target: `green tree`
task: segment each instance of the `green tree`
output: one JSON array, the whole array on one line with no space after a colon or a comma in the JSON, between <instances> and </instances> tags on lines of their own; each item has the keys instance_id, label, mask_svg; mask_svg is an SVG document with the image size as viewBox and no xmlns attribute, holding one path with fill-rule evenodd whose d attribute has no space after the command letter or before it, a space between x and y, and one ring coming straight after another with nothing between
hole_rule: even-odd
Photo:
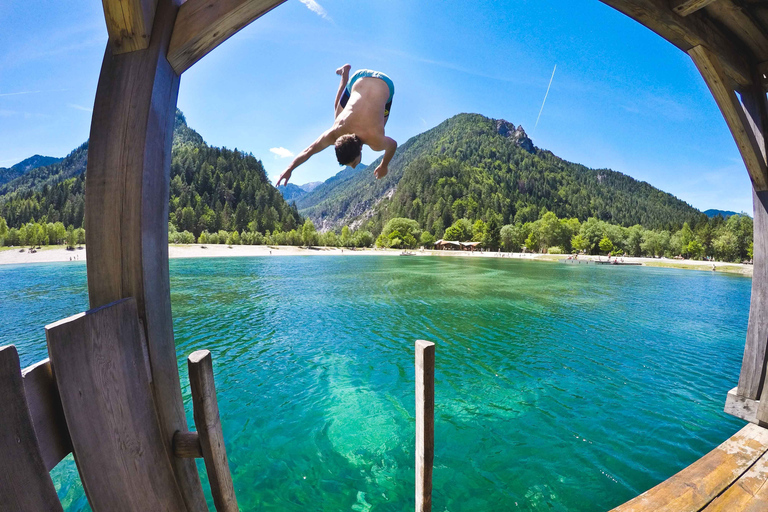
<instances>
[{"instance_id":1,"label":"green tree","mask_svg":"<svg viewBox=\"0 0 768 512\"><path fill-rule=\"evenodd\" d=\"M467 219L459 219L447 229L445 230L444 239L452 241L469 241L472 237L472 227L470 223Z\"/></svg>"},{"instance_id":2,"label":"green tree","mask_svg":"<svg viewBox=\"0 0 768 512\"><path fill-rule=\"evenodd\" d=\"M573 250L578 252L587 250L589 248L589 244L581 234L577 234L572 237L571 244Z\"/></svg>"},{"instance_id":3,"label":"green tree","mask_svg":"<svg viewBox=\"0 0 768 512\"><path fill-rule=\"evenodd\" d=\"M690 241L687 247L687 254L689 254L691 258L696 259L700 259L704 256L705 250L701 243L694 239Z\"/></svg>"},{"instance_id":4,"label":"green tree","mask_svg":"<svg viewBox=\"0 0 768 512\"><path fill-rule=\"evenodd\" d=\"M423 246L428 247L432 246L436 240L434 236L428 231L425 231L421 233L420 242Z\"/></svg>"},{"instance_id":5,"label":"green tree","mask_svg":"<svg viewBox=\"0 0 768 512\"><path fill-rule=\"evenodd\" d=\"M521 226L509 224L502 227L500 232L501 244L505 251L514 252L520 251L528 235L524 231Z\"/></svg>"},{"instance_id":6,"label":"green tree","mask_svg":"<svg viewBox=\"0 0 768 512\"><path fill-rule=\"evenodd\" d=\"M614 247L614 245L612 241L606 236L601 239L599 243L599 247L602 253L603 252L609 254L613 251Z\"/></svg>"},{"instance_id":7,"label":"green tree","mask_svg":"<svg viewBox=\"0 0 768 512\"><path fill-rule=\"evenodd\" d=\"M314 224L308 217L302 227L301 235L301 239L306 246L311 246L317 244L317 233Z\"/></svg>"},{"instance_id":8,"label":"green tree","mask_svg":"<svg viewBox=\"0 0 768 512\"><path fill-rule=\"evenodd\" d=\"M483 219L478 219L474 224L472 230L472 236L471 241L476 242L482 242L485 235L486 229L486 224L481 220Z\"/></svg>"},{"instance_id":9,"label":"green tree","mask_svg":"<svg viewBox=\"0 0 768 512\"><path fill-rule=\"evenodd\" d=\"M350 228L348 226L344 226L341 231L340 243L342 247L349 247L352 243L352 237L350 232Z\"/></svg>"}]
</instances>

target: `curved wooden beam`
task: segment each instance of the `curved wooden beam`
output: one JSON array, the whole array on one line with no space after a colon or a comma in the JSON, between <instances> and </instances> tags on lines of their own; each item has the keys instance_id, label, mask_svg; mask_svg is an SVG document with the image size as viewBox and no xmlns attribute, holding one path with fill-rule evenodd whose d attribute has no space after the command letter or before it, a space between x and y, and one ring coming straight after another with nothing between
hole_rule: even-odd
<instances>
[{"instance_id":1,"label":"curved wooden beam","mask_svg":"<svg viewBox=\"0 0 768 512\"><path fill-rule=\"evenodd\" d=\"M168 60L177 74L181 74L208 53L234 34L255 20L287 0L187 0L179 10L168 52Z\"/></svg>"},{"instance_id":2,"label":"curved wooden beam","mask_svg":"<svg viewBox=\"0 0 768 512\"><path fill-rule=\"evenodd\" d=\"M740 88L751 85L753 79L749 51L725 33L703 12L694 12L686 17L679 16L670 9L666 0L600 0L604 3L612 7L649 28L685 52L696 46L703 45L717 54L727 74Z\"/></svg>"},{"instance_id":3,"label":"curved wooden beam","mask_svg":"<svg viewBox=\"0 0 768 512\"><path fill-rule=\"evenodd\" d=\"M148 48L156 10L157 0L102 0L106 23L113 53L117 54L135 51Z\"/></svg>"},{"instance_id":4,"label":"curved wooden beam","mask_svg":"<svg viewBox=\"0 0 768 512\"><path fill-rule=\"evenodd\" d=\"M128 297L135 297L146 336L152 376L152 385L158 418L167 446L167 450L189 511L201 512L207 509L195 461L172 457L172 441L175 431L188 431L182 396L173 334L168 263L168 220L171 148L179 79L165 58L178 8L172 0L159 0L150 45L144 50L115 55L110 42L107 46L97 89L91 127L86 180L86 243L90 306L94 308Z\"/></svg>"}]
</instances>

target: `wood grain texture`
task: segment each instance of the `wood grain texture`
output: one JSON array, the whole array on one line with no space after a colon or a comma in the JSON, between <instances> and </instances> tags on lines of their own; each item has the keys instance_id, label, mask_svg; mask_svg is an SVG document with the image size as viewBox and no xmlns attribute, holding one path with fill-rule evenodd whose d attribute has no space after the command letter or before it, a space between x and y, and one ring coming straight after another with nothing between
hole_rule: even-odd
<instances>
[{"instance_id":1,"label":"wood grain texture","mask_svg":"<svg viewBox=\"0 0 768 512\"><path fill-rule=\"evenodd\" d=\"M727 28L747 46L755 57L758 62L763 62L768 60L768 38L765 32L752 17L747 9L737 4L732 0L718 0L706 7L706 13Z\"/></svg>"},{"instance_id":2,"label":"wood grain texture","mask_svg":"<svg viewBox=\"0 0 768 512\"><path fill-rule=\"evenodd\" d=\"M178 432L174 435L173 444L173 452L175 457L184 458L203 458L202 448L200 443L199 434L196 432Z\"/></svg>"},{"instance_id":3,"label":"wood grain texture","mask_svg":"<svg viewBox=\"0 0 768 512\"><path fill-rule=\"evenodd\" d=\"M171 448L174 432L188 430L182 398L173 333L168 266L167 226L172 134L180 77L173 71L165 56L178 9L172 0L158 0L150 46L145 50L115 55L110 43L106 49L97 91L91 128L86 179L86 242L90 306L94 308L127 297L135 297L146 333L155 402L171 460L189 510L202 512L207 509L195 461L172 457Z\"/></svg>"},{"instance_id":4,"label":"wood grain texture","mask_svg":"<svg viewBox=\"0 0 768 512\"><path fill-rule=\"evenodd\" d=\"M41 457L32 421L29 414L17 351L13 346L0 347L0 398L2 402L2 422L0 422L0 509L11 511L36 512L54 512L63 510L58 498L52 481Z\"/></svg>"},{"instance_id":5,"label":"wood grain texture","mask_svg":"<svg viewBox=\"0 0 768 512\"><path fill-rule=\"evenodd\" d=\"M103 8L110 42L112 49L115 54L130 52L147 48L149 46L157 0L102 0Z\"/></svg>"},{"instance_id":6,"label":"wood grain texture","mask_svg":"<svg viewBox=\"0 0 768 512\"><path fill-rule=\"evenodd\" d=\"M758 136L764 141L764 136L755 132L755 126L751 124L746 112L735 92L729 85L718 56L704 46L697 46L692 48L688 52L705 81L727 123L745 164L755 189L759 191L768 190L768 170L765 159L764 148L760 143Z\"/></svg>"},{"instance_id":7,"label":"wood grain texture","mask_svg":"<svg viewBox=\"0 0 768 512\"><path fill-rule=\"evenodd\" d=\"M724 408L724 412L736 417L752 423L759 424L757 417L760 402L756 400L744 397L738 394L738 387L730 390L727 394ZM768 423L761 426L768 426Z\"/></svg>"},{"instance_id":8,"label":"wood grain texture","mask_svg":"<svg viewBox=\"0 0 768 512\"><path fill-rule=\"evenodd\" d=\"M753 191L753 227L754 231L753 242L753 275L749 317L746 340L738 386L738 395L755 400L761 399L764 394L762 386L766 373L766 360L768 341L768 192L757 192Z\"/></svg>"},{"instance_id":9,"label":"wood grain texture","mask_svg":"<svg viewBox=\"0 0 768 512\"><path fill-rule=\"evenodd\" d=\"M181 74L208 53L241 29L287 0L188 0L180 7L168 53L168 59L177 74Z\"/></svg>"},{"instance_id":10,"label":"wood grain texture","mask_svg":"<svg viewBox=\"0 0 768 512\"><path fill-rule=\"evenodd\" d=\"M726 489L751 467L768 449L768 430L756 425L749 424L719 446L700 459L667 480L628 502L612 510L614 512L698 512Z\"/></svg>"},{"instance_id":11,"label":"wood grain texture","mask_svg":"<svg viewBox=\"0 0 768 512\"><path fill-rule=\"evenodd\" d=\"M238 512L238 507L228 463L217 401L211 356L209 351L205 350L193 352L188 358L188 364L190 384L194 410L194 418L203 456L211 487L212 496L217 512Z\"/></svg>"},{"instance_id":12,"label":"wood grain texture","mask_svg":"<svg viewBox=\"0 0 768 512\"><path fill-rule=\"evenodd\" d=\"M681 16L686 16L701 9L710 4L719 0L670 0L670 8L677 14Z\"/></svg>"},{"instance_id":13,"label":"wood grain texture","mask_svg":"<svg viewBox=\"0 0 768 512\"><path fill-rule=\"evenodd\" d=\"M722 494L704 509L704 512L763 512L768 510L768 454L764 454L756 463Z\"/></svg>"},{"instance_id":14,"label":"wood grain texture","mask_svg":"<svg viewBox=\"0 0 768 512\"><path fill-rule=\"evenodd\" d=\"M36 435L40 452L47 471L51 470L67 455L72 451L71 443L58 392L48 358L22 370L22 374L26 398L30 415Z\"/></svg>"},{"instance_id":15,"label":"wood grain texture","mask_svg":"<svg viewBox=\"0 0 768 512\"><path fill-rule=\"evenodd\" d=\"M725 32L703 12L694 12L683 18L670 9L667 0L600 0L604 3L612 7L649 28L685 52L696 46L703 45L711 49L717 54L730 78L741 87L751 84L753 79L749 52L745 46L730 34Z\"/></svg>"},{"instance_id":16,"label":"wood grain texture","mask_svg":"<svg viewBox=\"0 0 768 512\"><path fill-rule=\"evenodd\" d=\"M166 453L165 440L158 423L141 345L140 329L135 299L129 298L50 325L46 327L49 354L71 438L80 478L93 511L134 512L156 510L183 512L187 510Z\"/></svg>"},{"instance_id":17,"label":"wood grain texture","mask_svg":"<svg viewBox=\"0 0 768 512\"><path fill-rule=\"evenodd\" d=\"M434 381L435 357L435 344L424 340L417 340L416 345L415 368L416 382L415 389L416 433L416 458L415 462L416 480L416 487L415 492L416 504L415 511L420 512L430 512L432 505L432 481L434 454Z\"/></svg>"}]
</instances>

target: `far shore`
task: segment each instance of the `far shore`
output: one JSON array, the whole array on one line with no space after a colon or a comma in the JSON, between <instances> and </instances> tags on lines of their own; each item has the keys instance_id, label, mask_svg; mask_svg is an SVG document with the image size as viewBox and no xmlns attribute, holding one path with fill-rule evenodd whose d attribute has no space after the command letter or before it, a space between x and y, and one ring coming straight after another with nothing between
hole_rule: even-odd
<instances>
[{"instance_id":1,"label":"far shore","mask_svg":"<svg viewBox=\"0 0 768 512\"><path fill-rule=\"evenodd\" d=\"M203 245L192 244L188 245L169 245L169 258L234 257L271 256L400 256L403 251L398 249L357 249L326 247L314 247L310 248L290 246ZM83 246L68 251L64 246L46 246L32 253L28 248L0 247L0 265L55 262L86 261L86 252ZM618 262L631 263L639 263L644 266L661 267L707 271L712 271L714 266L716 272L724 272L752 277L752 265L738 263L652 258L620 257ZM407 251L412 256L492 258L505 258L555 262L566 259L570 255L559 255L528 253L482 252L439 250L417 250ZM606 261L606 256L578 256L578 261Z\"/></svg>"}]
</instances>

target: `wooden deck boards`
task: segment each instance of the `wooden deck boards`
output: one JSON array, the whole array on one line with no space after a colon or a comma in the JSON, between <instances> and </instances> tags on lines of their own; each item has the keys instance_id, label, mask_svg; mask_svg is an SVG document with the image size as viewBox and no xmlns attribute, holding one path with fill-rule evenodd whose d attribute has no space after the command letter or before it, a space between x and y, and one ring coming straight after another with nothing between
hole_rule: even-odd
<instances>
[{"instance_id":1,"label":"wooden deck boards","mask_svg":"<svg viewBox=\"0 0 768 512\"><path fill-rule=\"evenodd\" d=\"M753 424L749 424L736 434L706 455L670 478L630 501L612 510L611 512L713 512L718 511L739 512L768 511L768 429Z\"/></svg>"}]
</instances>

